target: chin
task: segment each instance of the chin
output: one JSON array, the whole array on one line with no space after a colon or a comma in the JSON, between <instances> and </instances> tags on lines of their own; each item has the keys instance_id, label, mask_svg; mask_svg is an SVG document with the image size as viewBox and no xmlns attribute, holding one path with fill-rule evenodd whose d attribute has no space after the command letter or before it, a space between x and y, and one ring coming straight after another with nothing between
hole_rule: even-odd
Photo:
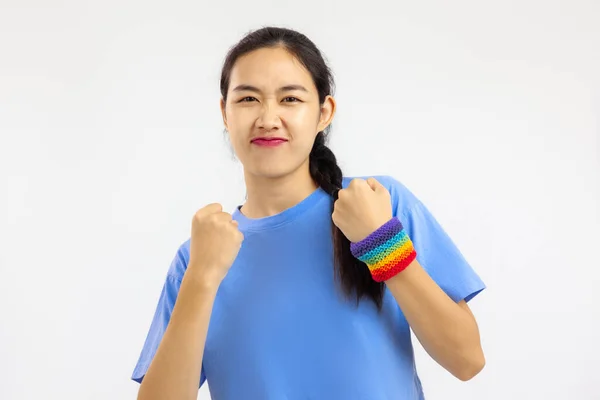
<instances>
[{"instance_id":1,"label":"chin","mask_svg":"<svg viewBox=\"0 0 600 400\"><path fill-rule=\"evenodd\" d=\"M253 176L254 175L258 177L270 179L276 179L284 177L288 175L290 175L291 171L283 170L279 169L275 169L261 170L253 172Z\"/></svg>"},{"instance_id":2,"label":"chin","mask_svg":"<svg viewBox=\"0 0 600 400\"><path fill-rule=\"evenodd\" d=\"M291 174L298 168L288 164L283 166L282 163L277 164L267 165L254 166L246 170L251 174L257 177L272 179L277 179Z\"/></svg>"}]
</instances>

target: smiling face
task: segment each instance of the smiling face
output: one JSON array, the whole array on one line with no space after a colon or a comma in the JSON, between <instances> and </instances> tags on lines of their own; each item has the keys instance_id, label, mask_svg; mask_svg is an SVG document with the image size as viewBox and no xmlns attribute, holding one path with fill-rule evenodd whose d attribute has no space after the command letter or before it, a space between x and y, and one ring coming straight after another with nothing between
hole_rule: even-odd
<instances>
[{"instance_id":1,"label":"smiling face","mask_svg":"<svg viewBox=\"0 0 600 400\"><path fill-rule=\"evenodd\" d=\"M305 167L308 174L308 158L317 133L325 129L331 122L335 109L335 102L329 95L321 105L317 89L309 72L293 55L282 47L258 49L239 58L232 68L226 100L221 102L224 123L229 133L232 146L246 173L260 177L277 178L294 172Z\"/></svg>"}]
</instances>

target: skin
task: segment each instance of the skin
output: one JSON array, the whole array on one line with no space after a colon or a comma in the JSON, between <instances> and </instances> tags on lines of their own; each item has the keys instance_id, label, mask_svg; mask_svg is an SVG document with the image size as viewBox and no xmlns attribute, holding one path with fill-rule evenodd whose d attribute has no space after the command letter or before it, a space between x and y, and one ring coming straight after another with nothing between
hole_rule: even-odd
<instances>
[{"instance_id":1,"label":"skin","mask_svg":"<svg viewBox=\"0 0 600 400\"><path fill-rule=\"evenodd\" d=\"M232 71L227 98L220 103L223 120L236 155L243 165L248 198L241 210L249 218L261 218L279 213L297 204L317 188L309 174L308 159L316 134L331 124L337 105L330 95L320 104L316 88L308 71L282 47L257 50L238 59ZM217 290L236 256L243 241L243 236L229 214L218 204L210 204L197 211L193 218L189 261L169 324L140 388L138 399L143 400L171 398L196 399L208 326ZM451 300L416 261L404 271L386 282L416 335L431 357L461 380L467 380L478 374L485 362L475 319L465 301L457 303ZM392 217L390 194L374 178L365 181L358 179L351 182L349 187L341 191L332 216L333 221L350 240L356 241L365 237ZM285 144L272 148L259 147L251 143L252 139L260 136L273 136L288 139Z\"/></svg>"}]
</instances>

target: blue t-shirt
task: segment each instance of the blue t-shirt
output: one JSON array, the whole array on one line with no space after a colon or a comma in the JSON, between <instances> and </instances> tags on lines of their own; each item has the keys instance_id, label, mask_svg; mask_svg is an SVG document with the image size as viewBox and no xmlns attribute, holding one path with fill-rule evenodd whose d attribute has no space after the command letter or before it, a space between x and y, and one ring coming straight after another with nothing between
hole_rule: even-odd
<instances>
[{"instance_id":1,"label":"blue t-shirt","mask_svg":"<svg viewBox=\"0 0 600 400\"><path fill-rule=\"evenodd\" d=\"M334 276L331 219L332 198L318 188L300 203L276 215L259 219L248 219L236 209L233 215L245 237L241 250L217 292L206 341L200 384L208 380L211 395L214 400L301 400L391 400L423 400L423 393L415 365L409 325L390 291L385 291L382 311L378 312L372 301L365 299L358 305L342 295ZM403 184L388 176L378 176L378 180L390 191L394 213L402 222L417 251L419 262L440 287L455 301L469 300L486 287L482 281L425 206ZM141 382L150 364L169 321L189 258L189 239L179 249L170 267L147 338L132 377L136 381ZM345 187L352 178L344 178Z\"/></svg>"}]
</instances>

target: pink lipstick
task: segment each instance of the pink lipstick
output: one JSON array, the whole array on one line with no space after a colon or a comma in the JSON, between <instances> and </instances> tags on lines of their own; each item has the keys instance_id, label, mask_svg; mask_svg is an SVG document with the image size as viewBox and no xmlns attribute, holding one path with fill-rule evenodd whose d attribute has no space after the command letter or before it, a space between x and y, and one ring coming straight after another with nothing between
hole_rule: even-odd
<instances>
[{"instance_id":1,"label":"pink lipstick","mask_svg":"<svg viewBox=\"0 0 600 400\"><path fill-rule=\"evenodd\" d=\"M266 147L275 147L283 144L287 142L287 140L282 138L276 137L261 137L252 140L252 143L259 146Z\"/></svg>"}]
</instances>

